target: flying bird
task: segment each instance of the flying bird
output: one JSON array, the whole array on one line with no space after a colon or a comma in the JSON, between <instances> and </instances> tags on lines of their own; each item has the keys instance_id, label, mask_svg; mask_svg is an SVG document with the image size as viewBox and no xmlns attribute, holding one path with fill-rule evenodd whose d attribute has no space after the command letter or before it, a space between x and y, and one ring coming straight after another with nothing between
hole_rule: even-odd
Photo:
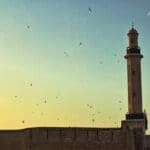
<instances>
[{"instance_id":1,"label":"flying bird","mask_svg":"<svg viewBox=\"0 0 150 150\"><path fill-rule=\"evenodd\" d=\"M27 28L30 29L30 27L31 26L27 25Z\"/></svg>"},{"instance_id":2,"label":"flying bird","mask_svg":"<svg viewBox=\"0 0 150 150\"><path fill-rule=\"evenodd\" d=\"M89 107L92 108L92 105Z\"/></svg>"},{"instance_id":3,"label":"flying bird","mask_svg":"<svg viewBox=\"0 0 150 150\"><path fill-rule=\"evenodd\" d=\"M92 9L90 7L88 8L89 12L92 12Z\"/></svg>"},{"instance_id":4,"label":"flying bird","mask_svg":"<svg viewBox=\"0 0 150 150\"><path fill-rule=\"evenodd\" d=\"M25 122L23 119L22 121L23 125Z\"/></svg>"},{"instance_id":5,"label":"flying bird","mask_svg":"<svg viewBox=\"0 0 150 150\"><path fill-rule=\"evenodd\" d=\"M79 45L80 47L82 44L82 42L80 42Z\"/></svg>"},{"instance_id":6,"label":"flying bird","mask_svg":"<svg viewBox=\"0 0 150 150\"><path fill-rule=\"evenodd\" d=\"M67 57L70 55L66 52L64 52L64 55Z\"/></svg>"},{"instance_id":7,"label":"flying bird","mask_svg":"<svg viewBox=\"0 0 150 150\"><path fill-rule=\"evenodd\" d=\"M92 119L92 122L96 121L94 120L96 119Z\"/></svg>"}]
</instances>

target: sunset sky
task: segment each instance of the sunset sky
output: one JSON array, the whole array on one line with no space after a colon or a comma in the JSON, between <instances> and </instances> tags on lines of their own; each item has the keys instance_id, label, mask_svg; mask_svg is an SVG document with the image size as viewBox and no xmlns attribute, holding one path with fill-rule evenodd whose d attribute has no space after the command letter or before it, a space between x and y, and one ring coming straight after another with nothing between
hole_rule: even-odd
<instances>
[{"instance_id":1,"label":"sunset sky","mask_svg":"<svg viewBox=\"0 0 150 150\"><path fill-rule=\"evenodd\" d=\"M126 61L124 58L128 44L126 34L131 27L131 22L134 21L135 27L139 33L139 45L144 56L142 63L143 109L147 110L149 122L150 120L150 68L149 70L150 62L150 0L71 0L0 0L0 119L0 129L16 129L39 126L71 126L115 127L120 126L120 121L124 119L127 111L127 88Z\"/></svg>"}]
</instances>

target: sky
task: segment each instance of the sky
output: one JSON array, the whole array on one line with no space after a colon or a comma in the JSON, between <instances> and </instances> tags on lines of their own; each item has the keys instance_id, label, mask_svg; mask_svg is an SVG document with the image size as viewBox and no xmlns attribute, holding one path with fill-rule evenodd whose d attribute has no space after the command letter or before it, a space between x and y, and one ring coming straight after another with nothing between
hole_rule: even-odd
<instances>
[{"instance_id":1,"label":"sky","mask_svg":"<svg viewBox=\"0 0 150 150\"><path fill-rule=\"evenodd\" d=\"M125 115L128 111L127 98L127 78L126 61L124 57L128 43L126 34L131 27L132 20L139 34L139 45L141 48L141 53L145 56L142 60L142 81L143 109L145 109L148 115L148 119L150 122L150 104L149 100L150 96L150 84L149 80L150 72L150 46L149 42L150 36L150 1L148 0L94 0L14 0L0 0L0 82L0 129L16 129L41 126L90 127L121 127L121 120L125 120ZM150 128L147 132L150 133Z\"/></svg>"}]
</instances>

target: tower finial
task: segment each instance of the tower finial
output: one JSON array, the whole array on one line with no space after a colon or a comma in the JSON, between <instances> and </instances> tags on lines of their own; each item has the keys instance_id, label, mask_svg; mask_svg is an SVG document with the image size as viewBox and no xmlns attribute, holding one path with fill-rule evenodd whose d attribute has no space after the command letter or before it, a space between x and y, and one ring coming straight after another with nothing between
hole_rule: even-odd
<instances>
[{"instance_id":1,"label":"tower finial","mask_svg":"<svg viewBox=\"0 0 150 150\"><path fill-rule=\"evenodd\" d=\"M134 22L132 20L132 28L134 28Z\"/></svg>"}]
</instances>

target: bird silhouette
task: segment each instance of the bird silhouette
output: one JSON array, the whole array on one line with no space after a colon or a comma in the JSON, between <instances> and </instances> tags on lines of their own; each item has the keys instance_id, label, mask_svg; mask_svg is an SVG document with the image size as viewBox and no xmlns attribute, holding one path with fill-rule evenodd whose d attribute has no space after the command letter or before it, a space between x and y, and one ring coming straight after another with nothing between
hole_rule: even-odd
<instances>
[{"instance_id":1,"label":"bird silhouette","mask_svg":"<svg viewBox=\"0 0 150 150\"><path fill-rule=\"evenodd\" d=\"M80 42L79 45L80 47L82 44L82 42Z\"/></svg>"},{"instance_id":2,"label":"bird silhouette","mask_svg":"<svg viewBox=\"0 0 150 150\"><path fill-rule=\"evenodd\" d=\"M67 57L70 55L66 52L64 52L64 55Z\"/></svg>"},{"instance_id":3,"label":"bird silhouette","mask_svg":"<svg viewBox=\"0 0 150 150\"><path fill-rule=\"evenodd\" d=\"M25 122L25 120L22 120L23 125Z\"/></svg>"},{"instance_id":4,"label":"bird silhouette","mask_svg":"<svg viewBox=\"0 0 150 150\"><path fill-rule=\"evenodd\" d=\"M27 28L30 29L30 27L31 26L27 25Z\"/></svg>"},{"instance_id":5,"label":"bird silhouette","mask_svg":"<svg viewBox=\"0 0 150 150\"><path fill-rule=\"evenodd\" d=\"M92 9L90 7L88 8L89 12L92 12Z\"/></svg>"},{"instance_id":6,"label":"bird silhouette","mask_svg":"<svg viewBox=\"0 0 150 150\"><path fill-rule=\"evenodd\" d=\"M93 106L89 104L87 104L87 107L91 109Z\"/></svg>"},{"instance_id":7,"label":"bird silhouette","mask_svg":"<svg viewBox=\"0 0 150 150\"><path fill-rule=\"evenodd\" d=\"M96 119L92 119L92 122L96 121L94 120Z\"/></svg>"}]
</instances>

